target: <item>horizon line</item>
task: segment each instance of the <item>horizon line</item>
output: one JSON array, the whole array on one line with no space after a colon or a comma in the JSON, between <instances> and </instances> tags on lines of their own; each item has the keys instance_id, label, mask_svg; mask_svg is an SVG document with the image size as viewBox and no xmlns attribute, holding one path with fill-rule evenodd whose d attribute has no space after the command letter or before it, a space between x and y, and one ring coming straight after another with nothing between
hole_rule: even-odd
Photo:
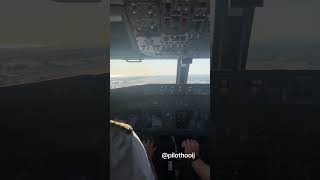
<instances>
[{"instance_id":1,"label":"horizon line","mask_svg":"<svg viewBox=\"0 0 320 180\"><path fill-rule=\"evenodd\" d=\"M110 73L110 77L121 77L119 78L124 77L150 77L165 76L176 76L176 74L166 74L150 75L111 75ZM190 74L189 73L189 77L191 75L203 75L207 76L208 75L210 78L210 74L192 74L194 73Z\"/></svg>"}]
</instances>

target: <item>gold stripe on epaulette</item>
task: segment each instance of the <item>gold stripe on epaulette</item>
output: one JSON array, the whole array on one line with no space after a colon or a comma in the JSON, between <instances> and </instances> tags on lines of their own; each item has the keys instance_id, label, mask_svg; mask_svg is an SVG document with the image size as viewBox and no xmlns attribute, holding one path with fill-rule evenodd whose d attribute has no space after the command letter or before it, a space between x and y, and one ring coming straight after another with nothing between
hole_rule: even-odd
<instances>
[{"instance_id":1,"label":"gold stripe on epaulette","mask_svg":"<svg viewBox=\"0 0 320 180\"><path fill-rule=\"evenodd\" d=\"M130 125L125 123L119 122L112 120L110 120L110 125L115 127L119 127L120 129L125 130L125 132L129 134L130 133L132 133L133 129Z\"/></svg>"}]
</instances>

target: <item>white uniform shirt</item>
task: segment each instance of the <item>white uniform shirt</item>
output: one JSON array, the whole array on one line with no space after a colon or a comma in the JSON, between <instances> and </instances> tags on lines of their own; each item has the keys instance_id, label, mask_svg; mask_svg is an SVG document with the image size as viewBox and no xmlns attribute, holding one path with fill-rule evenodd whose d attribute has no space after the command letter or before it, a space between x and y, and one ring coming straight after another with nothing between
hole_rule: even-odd
<instances>
[{"instance_id":1,"label":"white uniform shirt","mask_svg":"<svg viewBox=\"0 0 320 180\"><path fill-rule=\"evenodd\" d=\"M153 180L155 179L150 165L148 159L146 152L143 145L138 136L134 132L119 126L110 126L110 180Z\"/></svg>"}]
</instances>

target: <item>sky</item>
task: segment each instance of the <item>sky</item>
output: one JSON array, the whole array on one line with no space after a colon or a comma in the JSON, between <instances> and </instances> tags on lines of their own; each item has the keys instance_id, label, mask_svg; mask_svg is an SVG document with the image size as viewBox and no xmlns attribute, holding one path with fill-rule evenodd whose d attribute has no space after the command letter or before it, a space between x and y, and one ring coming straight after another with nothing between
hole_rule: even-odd
<instances>
[{"instance_id":1,"label":"sky","mask_svg":"<svg viewBox=\"0 0 320 180\"><path fill-rule=\"evenodd\" d=\"M176 75L177 67L177 60L143 60L142 62L136 63L129 63L123 60L111 60L110 67L110 76L112 77L116 77L139 76L148 76L171 75ZM199 74L204 75L209 75L210 73L210 60L208 59L195 59L197 60L193 60L193 62L190 66L189 73L189 75L195 75Z\"/></svg>"},{"instance_id":2,"label":"sky","mask_svg":"<svg viewBox=\"0 0 320 180\"><path fill-rule=\"evenodd\" d=\"M106 9L106 4L102 3L57 3L50 0L0 0L0 46L3 47L18 47L27 45L32 47L37 46L50 46L63 48L66 47L76 48L95 47L99 47L106 46L107 38L107 28L108 21Z\"/></svg>"},{"instance_id":3,"label":"sky","mask_svg":"<svg viewBox=\"0 0 320 180\"><path fill-rule=\"evenodd\" d=\"M252 36L252 41L273 41L277 40L281 41L292 40L302 40L306 41L313 40L320 40L320 20L319 22L320 12L319 10L320 6L320 0L266 0L264 2L264 7L260 8L261 7L256 8L253 27Z\"/></svg>"}]
</instances>

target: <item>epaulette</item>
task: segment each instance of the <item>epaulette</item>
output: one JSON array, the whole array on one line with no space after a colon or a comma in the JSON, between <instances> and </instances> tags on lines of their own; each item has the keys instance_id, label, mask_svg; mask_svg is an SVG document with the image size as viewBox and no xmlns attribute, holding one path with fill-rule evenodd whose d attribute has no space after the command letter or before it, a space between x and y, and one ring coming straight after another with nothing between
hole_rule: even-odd
<instances>
[{"instance_id":1,"label":"epaulette","mask_svg":"<svg viewBox=\"0 0 320 180\"><path fill-rule=\"evenodd\" d=\"M122 130L123 130L128 134L132 133L133 129L130 125L125 123L119 122L112 120L110 120L110 126L117 127L121 129Z\"/></svg>"}]
</instances>

